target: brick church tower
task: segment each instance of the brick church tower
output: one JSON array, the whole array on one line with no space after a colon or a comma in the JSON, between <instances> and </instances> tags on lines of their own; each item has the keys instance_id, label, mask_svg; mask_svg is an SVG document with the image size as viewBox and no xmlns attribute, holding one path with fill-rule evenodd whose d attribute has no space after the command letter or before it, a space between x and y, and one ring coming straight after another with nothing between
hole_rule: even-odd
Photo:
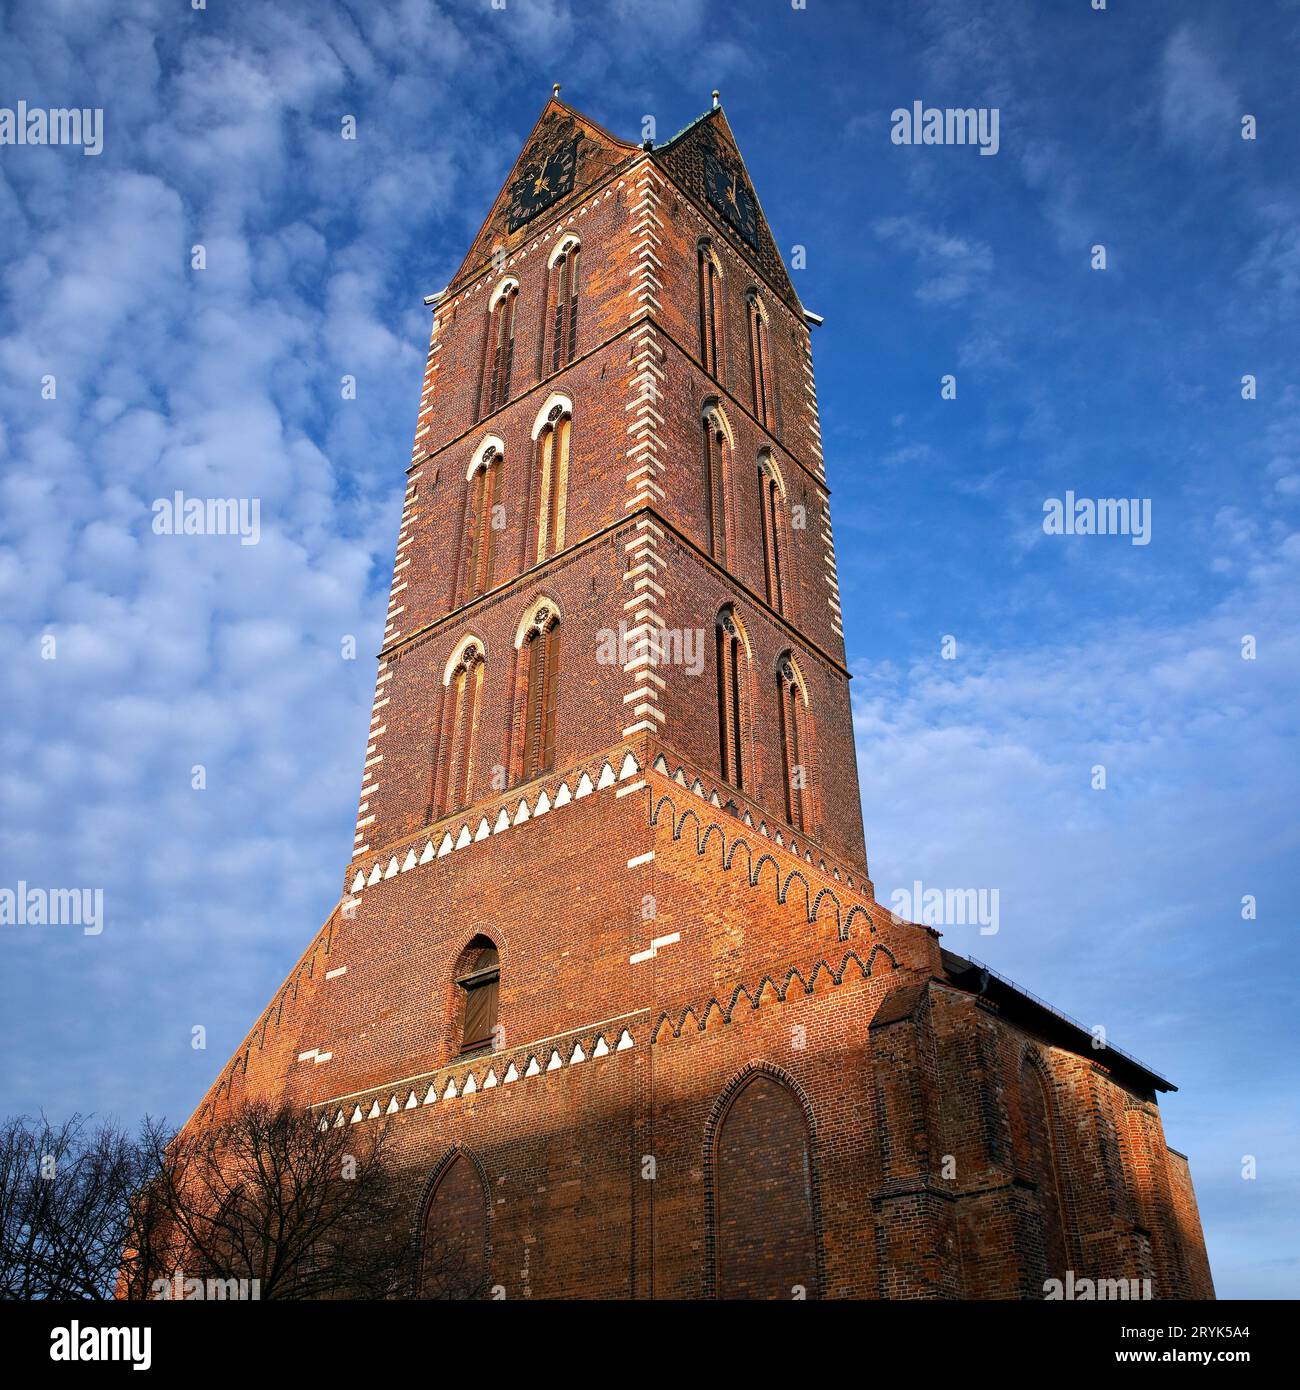
<instances>
[{"instance_id":1,"label":"brick church tower","mask_svg":"<svg viewBox=\"0 0 1300 1390\"><path fill-rule=\"evenodd\" d=\"M1165 1144L1155 1095L1170 1083L981 966L944 949L934 929L897 920L875 899L867 867L809 327L719 105L658 148L622 142L559 100L557 88L455 278L436 296L354 834L341 900L190 1121L200 1125L248 1097L292 1098L329 1125L393 1126L416 1230L460 1252L469 1287L509 1298L1041 1298L1049 1278L1150 1279L1155 1297L1213 1296L1186 1159Z\"/></svg>"}]
</instances>

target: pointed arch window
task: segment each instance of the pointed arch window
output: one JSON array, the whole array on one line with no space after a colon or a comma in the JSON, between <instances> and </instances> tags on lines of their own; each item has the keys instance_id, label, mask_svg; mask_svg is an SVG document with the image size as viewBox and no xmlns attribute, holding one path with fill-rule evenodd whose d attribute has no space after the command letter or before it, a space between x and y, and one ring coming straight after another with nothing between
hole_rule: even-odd
<instances>
[{"instance_id":1,"label":"pointed arch window","mask_svg":"<svg viewBox=\"0 0 1300 1390\"><path fill-rule=\"evenodd\" d=\"M745 687L747 671L747 653L743 637L733 610L726 608L719 613L716 622L717 707L721 775L737 791L745 789L744 727Z\"/></svg>"},{"instance_id":2,"label":"pointed arch window","mask_svg":"<svg viewBox=\"0 0 1300 1390\"><path fill-rule=\"evenodd\" d=\"M785 1078L765 1070L751 1073L725 1101L723 1113L706 1128L706 1155L712 1181L706 1188L706 1236L711 1256L706 1274L708 1292L724 1300L784 1300L821 1297L821 1269L817 1179L810 1122L801 1099Z\"/></svg>"},{"instance_id":3,"label":"pointed arch window","mask_svg":"<svg viewBox=\"0 0 1300 1390\"><path fill-rule=\"evenodd\" d=\"M486 336L480 416L493 412L503 406L508 399L514 352L515 321L518 297L518 283L509 280L496 293L490 310Z\"/></svg>"},{"instance_id":4,"label":"pointed arch window","mask_svg":"<svg viewBox=\"0 0 1300 1390\"><path fill-rule=\"evenodd\" d=\"M576 238L568 238L561 246L551 265L551 343L550 370L556 371L573 360L576 352L580 253L580 244Z\"/></svg>"},{"instance_id":5,"label":"pointed arch window","mask_svg":"<svg viewBox=\"0 0 1300 1390\"><path fill-rule=\"evenodd\" d=\"M535 428L537 455L537 486L538 506L536 556L539 562L563 548L564 539L572 418L572 408L568 402L562 399L546 407Z\"/></svg>"},{"instance_id":6,"label":"pointed arch window","mask_svg":"<svg viewBox=\"0 0 1300 1390\"><path fill-rule=\"evenodd\" d=\"M477 1051L494 1045L498 1018L499 986L500 974L498 948L486 938L477 938L467 952L455 982L464 999L461 1013L460 1054Z\"/></svg>"},{"instance_id":7,"label":"pointed arch window","mask_svg":"<svg viewBox=\"0 0 1300 1390\"><path fill-rule=\"evenodd\" d=\"M492 585L496 530L493 524L500 484L502 453L496 443L489 443L472 467L469 479L465 529L466 555L463 601L467 602L487 591Z\"/></svg>"},{"instance_id":8,"label":"pointed arch window","mask_svg":"<svg viewBox=\"0 0 1300 1390\"><path fill-rule=\"evenodd\" d=\"M721 382L721 331L720 327L721 307L721 275L719 265L711 244L707 239L702 239L697 246L700 353L701 363L708 374Z\"/></svg>"},{"instance_id":9,"label":"pointed arch window","mask_svg":"<svg viewBox=\"0 0 1300 1390\"><path fill-rule=\"evenodd\" d=\"M1028 1207L1027 1224L1030 1228L1027 1245L1036 1264L1041 1252L1042 1267L1028 1281L1031 1290L1041 1290L1047 1278L1063 1279L1070 1260L1062 1177L1056 1148L1049 1081L1041 1059L1028 1050L1022 1058L1019 1076L1021 1122L1017 1130L1017 1158L1021 1173L1032 1185L1035 1200Z\"/></svg>"},{"instance_id":10,"label":"pointed arch window","mask_svg":"<svg viewBox=\"0 0 1300 1390\"><path fill-rule=\"evenodd\" d=\"M731 447L730 431L720 409L715 405L707 406L702 419L705 548L713 558L725 564L727 552L727 534L726 519Z\"/></svg>"},{"instance_id":11,"label":"pointed arch window","mask_svg":"<svg viewBox=\"0 0 1300 1390\"><path fill-rule=\"evenodd\" d=\"M442 726L435 789L435 818L448 814L469 804L473 785L475 750L484 673L483 651L475 641L469 640L449 664L445 677Z\"/></svg>"},{"instance_id":12,"label":"pointed arch window","mask_svg":"<svg viewBox=\"0 0 1300 1390\"><path fill-rule=\"evenodd\" d=\"M769 451L763 451L758 460L760 504L766 596L769 603L779 613L784 613L785 576L783 566L783 546L782 525L784 492L781 478Z\"/></svg>"},{"instance_id":13,"label":"pointed arch window","mask_svg":"<svg viewBox=\"0 0 1300 1390\"><path fill-rule=\"evenodd\" d=\"M766 314L756 290L750 290L746 296L750 346L751 386L754 414L769 432L774 428L774 416L768 328Z\"/></svg>"},{"instance_id":14,"label":"pointed arch window","mask_svg":"<svg viewBox=\"0 0 1300 1390\"><path fill-rule=\"evenodd\" d=\"M520 780L526 782L552 769L555 761L555 730L560 651L560 626L558 616L549 606L540 606L532 617L520 648L524 674L520 762Z\"/></svg>"},{"instance_id":15,"label":"pointed arch window","mask_svg":"<svg viewBox=\"0 0 1300 1390\"><path fill-rule=\"evenodd\" d=\"M808 755L807 700L802 680L791 658L787 656L778 661L777 674L780 731L786 819L798 831L808 833Z\"/></svg>"},{"instance_id":16,"label":"pointed arch window","mask_svg":"<svg viewBox=\"0 0 1300 1390\"><path fill-rule=\"evenodd\" d=\"M462 1152L453 1154L444 1165L426 1205L421 1224L419 1286L421 1298L454 1301L481 1299L489 1289L488 1237L489 1227L487 1190L473 1159Z\"/></svg>"}]
</instances>

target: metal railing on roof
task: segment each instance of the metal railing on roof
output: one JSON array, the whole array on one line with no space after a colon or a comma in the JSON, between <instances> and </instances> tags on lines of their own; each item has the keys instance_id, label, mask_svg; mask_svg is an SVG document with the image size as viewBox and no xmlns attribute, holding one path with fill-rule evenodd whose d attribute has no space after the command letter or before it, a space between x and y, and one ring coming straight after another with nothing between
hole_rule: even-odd
<instances>
[{"instance_id":1,"label":"metal railing on roof","mask_svg":"<svg viewBox=\"0 0 1300 1390\"><path fill-rule=\"evenodd\" d=\"M967 960L1018 993L1028 998L1045 1010L1065 1022L1085 1033L1094 1036L1093 1030L1083 1025L1080 1021L1027 988L972 956L966 955ZM1147 1073L1170 1085L1164 1077L1133 1054L1107 1040L1097 1051L1115 1053Z\"/></svg>"}]
</instances>

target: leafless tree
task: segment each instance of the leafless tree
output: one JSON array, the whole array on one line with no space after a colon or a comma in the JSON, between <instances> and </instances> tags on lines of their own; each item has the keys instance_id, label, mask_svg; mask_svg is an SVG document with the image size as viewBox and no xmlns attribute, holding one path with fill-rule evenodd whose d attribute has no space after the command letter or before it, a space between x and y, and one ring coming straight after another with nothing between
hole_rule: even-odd
<instances>
[{"instance_id":1,"label":"leafless tree","mask_svg":"<svg viewBox=\"0 0 1300 1390\"><path fill-rule=\"evenodd\" d=\"M220 1123L172 1136L156 1125L148 1131L147 1156L150 1179L136 1202L126 1285L130 1296L146 1296L179 1270L183 1278L241 1282L260 1299L383 1298L407 1296L410 1292L412 1244L392 1152L391 1133L385 1126L319 1128L319 1118L295 1107L252 1103Z\"/></svg>"},{"instance_id":2,"label":"leafless tree","mask_svg":"<svg viewBox=\"0 0 1300 1390\"><path fill-rule=\"evenodd\" d=\"M94 1122L77 1114L59 1126L43 1118L16 1117L0 1122L0 1298L88 1300L112 1297L117 1283L123 1245L130 1227L133 1196L148 1178L148 1148L112 1121Z\"/></svg>"}]
</instances>

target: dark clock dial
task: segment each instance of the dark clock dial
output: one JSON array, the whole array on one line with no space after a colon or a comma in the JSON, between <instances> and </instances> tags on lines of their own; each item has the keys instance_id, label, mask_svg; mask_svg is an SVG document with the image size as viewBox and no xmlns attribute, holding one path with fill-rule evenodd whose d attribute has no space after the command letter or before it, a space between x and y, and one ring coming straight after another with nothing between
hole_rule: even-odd
<instances>
[{"instance_id":1,"label":"dark clock dial","mask_svg":"<svg viewBox=\"0 0 1300 1390\"><path fill-rule=\"evenodd\" d=\"M547 151L529 161L511 188L508 212L508 230L512 232L572 191L576 172L578 137Z\"/></svg>"},{"instance_id":2,"label":"dark clock dial","mask_svg":"<svg viewBox=\"0 0 1300 1390\"><path fill-rule=\"evenodd\" d=\"M758 215L757 204L752 191L740 170L717 159L713 155L705 153L705 182L708 199L734 229L754 248L758 249Z\"/></svg>"}]
</instances>

